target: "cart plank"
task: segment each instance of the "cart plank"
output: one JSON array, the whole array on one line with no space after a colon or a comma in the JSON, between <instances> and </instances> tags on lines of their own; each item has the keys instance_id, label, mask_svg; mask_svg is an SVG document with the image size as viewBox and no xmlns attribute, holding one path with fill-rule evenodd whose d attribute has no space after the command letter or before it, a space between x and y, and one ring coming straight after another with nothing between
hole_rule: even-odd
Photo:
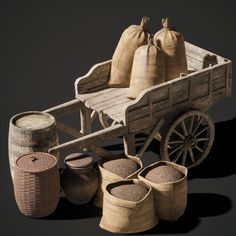
<instances>
[{"instance_id":1,"label":"cart plank","mask_svg":"<svg viewBox=\"0 0 236 236\"><path fill-rule=\"evenodd\" d=\"M83 103L79 102L81 101L77 99L75 99L53 107L43 111L49 113L52 115L56 117L63 116L79 110L83 105L84 107Z\"/></svg>"},{"instance_id":2,"label":"cart plank","mask_svg":"<svg viewBox=\"0 0 236 236\"><path fill-rule=\"evenodd\" d=\"M57 150L65 149L74 147L75 146L79 146L81 150L82 149L88 147L89 147L92 145L96 145L107 140L124 135L127 133L127 127L124 126L120 124L117 124L112 126L98 131L73 140L56 146L50 149L49 152L52 153L56 151Z\"/></svg>"}]
</instances>

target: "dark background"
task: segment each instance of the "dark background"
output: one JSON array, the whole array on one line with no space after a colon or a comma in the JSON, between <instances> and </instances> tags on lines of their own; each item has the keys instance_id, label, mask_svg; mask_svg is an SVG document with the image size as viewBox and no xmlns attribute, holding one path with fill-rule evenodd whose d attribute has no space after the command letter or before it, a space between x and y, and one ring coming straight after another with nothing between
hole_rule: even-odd
<instances>
[{"instance_id":1,"label":"dark background","mask_svg":"<svg viewBox=\"0 0 236 236\"><path fill-rule=\"evenodd\" d=\"M94 64L111 58L116 45L123 30L129 25L138 23L143 15L151 17L150 28L153 33L161 27L161 17L168 16L176 27L183 32L186 40L201 47L235 61L236 23L236 16L232 1L167 1L148 0L142 1L64 1L22 1L1 0L0 5L0 58L1 106L0 131L1 138L0 147L1 154L0 159L0 236L11 235L112 235L98 227L101 211L90 204L83 206L70 205L66 200L62 199L55 213L46 219L29 219L20 214L15 203L9 172L7 146L8 121L14 114L30 110L42 110L72 99L74 95L74 89L73 85L76 78L86 73ZM236 235L236 226L235 222L236 212L236 192L235 188L236 176L236 159L233 152L234 138L229 136L235 134L235 116L236 92L234 88L234 95L218 103L210 112L216 123L216 140L208 159L199 167L190 171L188 205L185 215L176 223L168 223L162 222L153 230L143 233L143 235L153 234L166 235L178 234L197 235ZM144 157L147 162L153 159L158 160L158 144L154 141ZM121 140L117 139L109 149L122 149ZM71 124L78 126L79 114L68 120Z\"/></svg>"}]
</instances>

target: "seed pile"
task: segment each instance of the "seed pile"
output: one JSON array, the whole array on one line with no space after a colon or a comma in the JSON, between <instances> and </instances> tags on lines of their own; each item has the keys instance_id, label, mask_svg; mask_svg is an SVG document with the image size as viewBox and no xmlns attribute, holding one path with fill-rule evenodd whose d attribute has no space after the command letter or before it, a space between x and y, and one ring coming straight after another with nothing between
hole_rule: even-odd
<instances>
[{"instance_id":1,"label":"seed pile","mask_svg":"<svg viewBox=\"0 0 236 236\"><path fill-rule=\"evenodd\" d=\"M146 174L145 178L155 183L172 182L180 179L183 177L182 173L177 170L174 168L170 166L164 165L160 165L162 166L157 166L157 167L151 170Z\"/></svg>"},{"instance_id":2,"label":"seed pile","mask_svg":"<svg viewBox=\"0 0 236 236\"><path fill-rule=\"evenodd\" d=\"M124 178L125 178L132 174L136 171L137 171L139 167L137 163L132 160L124 158L118 158L120 159L113 160L103 163L103 167L113 173Z\"/></svg>"},{"instance_id":3,"label":"seed pile","mask_svg":"<svg viewBox=\"0 0 236 236\"><path fill-rule=\"evenodd\" d=\"M112 188L110 192L111 194L112 195L118 198L125 200L132 201L136 202L139 201L144 198L147 193L148 193L148 189L143 186L139 184L125 184L123 185L122 185Z\"/></svg>"}]
</instances>

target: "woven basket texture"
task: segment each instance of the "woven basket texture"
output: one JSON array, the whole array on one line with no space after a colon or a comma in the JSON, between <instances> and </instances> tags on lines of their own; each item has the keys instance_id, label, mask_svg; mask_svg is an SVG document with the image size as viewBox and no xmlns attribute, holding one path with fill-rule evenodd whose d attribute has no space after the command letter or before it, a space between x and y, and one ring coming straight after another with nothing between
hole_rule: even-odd
<instances>
[{"instance_id":1,"label":"woven basket texture","mask_svg":"<svg viewBox=\"0 0 236 236\"><path fill-rule=\"evenodd\" d=\"M16 160L14 182L14 192L17 205L20 211L25 215L30 217L37 218L44 217L50 215L56 208L59 200L60 184L58 165L57 158L47 153L35 152L20 157Z\"/></svg>"}]
</instances>

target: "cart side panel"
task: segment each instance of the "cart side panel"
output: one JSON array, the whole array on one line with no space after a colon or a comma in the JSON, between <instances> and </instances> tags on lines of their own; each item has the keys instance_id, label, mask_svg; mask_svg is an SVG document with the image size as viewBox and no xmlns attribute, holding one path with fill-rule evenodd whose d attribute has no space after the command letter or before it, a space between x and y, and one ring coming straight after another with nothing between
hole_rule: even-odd
<instances>
[{"instance_id":1,"label":"cart side panel","mask_svg":"<svg viewBox=\"0 0 236 236\"><path fill-rule=\"evenodd\" d=\"M103 89L107 87L107 83L109 78L111 64L111 60L110 60L100 63L99 63L93 66L87 74L82 77L79 77L75 82L75 90L76 98L78 94L80 94L97 91Z\"/></svg>"},{"instance_id":2,"label":"cart side panel","mask_svg":"<svg viewBox=\"0 0 236 236\"><path fill-rule=\"evenodd\" d=\"M186 52L187 57L187 61L189 69L199 70L203 69L207 67L211 64L212 65L220 64L223 63L225 58L222 57L211 52L206 50L187 42L185 42Z\"/></svg>"},{"instance_id":3,"label":"cart side panel","mask_svg":"<svg viewBox=\"0 0 236 236\"><path fill-rule=\"evenodd\" d=\"M138 97L133 103L127 107L125 117L125 125L128 126L130 133L137 133L143 130L148 129L154 125L159 119L163 117L167 119L179 113L193 109L197 109L206 111L219 100L226 96L231 90L231 86L230 62L227 62L211 66L200 71L190 74L185 77L179 78L145 90Z\"/></svg>"}]
</instances>

